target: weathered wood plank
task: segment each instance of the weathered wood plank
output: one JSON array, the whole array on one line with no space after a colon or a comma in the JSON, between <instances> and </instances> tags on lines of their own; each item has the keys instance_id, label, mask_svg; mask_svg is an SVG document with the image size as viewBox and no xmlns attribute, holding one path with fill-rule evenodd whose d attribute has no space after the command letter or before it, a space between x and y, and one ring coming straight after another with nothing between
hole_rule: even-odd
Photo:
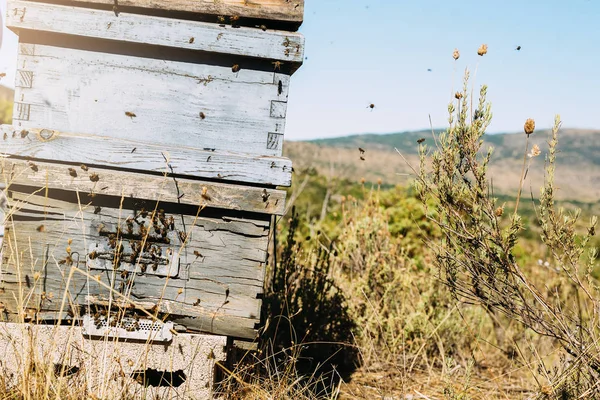
<instances>
[{"instance_id":1,"label":"weathered wood plank","mask_svg":"<svg viewBox=\"0 0 600 400\"><path fill-rule=\"evenodd\" d=\"M87 296L109 297L112 293L97 282L101 282L127 295L134 301L156 304L162 312L173 314L170 318L196 330L252 339L255 335L254 325L259 321L262 288L269 227L268 217L229 217L225 215L203 215L206 209L169 203L145 202L146 209L141 209L137 199L129 199L108 201L109 196L96 196L88 203L78 201L76 195L55 196L52 192L40 191L34 194L9 186L10 208L0 278L1 284L0 301L10 314L17 312L17 304L44 312L58 311L71 266L87 271L92 278L77 273L72 278L69 288L69 303L82 306L88 305ZM179 266L168 279L159 275L157 266L166 259ZM114 264L110 270L98 266L98 258Z\"/></svg>"},{"instance_id":2,"label":"weathered wood plank","mask_svg":"<svg viewBox=\"0 0 600 400\"><path fill-rule=\"evenodd\" d=\"M132 7L153 10L160 10L172 12L185 12L204 15L225 16L235 16L243 18L292 22L299 26L303 19L304 9L304 0L192 0L171 0L167 1L159 0L118 0L119 7ZM83 6L90 5L102 5L111 7L115 4L113 0L82 0L80 1L67 1L66 4ZM54 0L43 1L51 4Z\"/></svg>"},{"instance_id":3,"label":"weathered wood plank","mask_svg":"<svg viewBox=\"0 0 600 400\"><path fill-rule=\"evenodd\" d=\"M153 202L177 203L195 206L202 205L207 207L270 214L283 215L285 204L285 191L194 180L119 171L93 167L85 165L75 166L10 159L2 159L0 163L3 172L8 175L8 186L20 185L35 188L66 190L79 192L84 202L91 200L87 194L143 199ZM93 183L90 177L98 176L98 181Z\"/></svg>"},{"instance_id":4,"label":"weathered wood plank","mask_svg":"<svg viewBox=\"0 0 600 400\"><path fill-rule=\"evenodd\" d=\"M0 130L2 154L46 160L76 163L84 163L89 166L102 166L148 172L169 173L228 181L243 182L272 186L291 186L291 161L285 158L266 156L248 156L240 154L183 147L178 141L172 145L154 145L123 139L118 140L104 137L37 129L25 130L27 134L24 138L23 127L6 125L1 125ZM264 205L264 212L269 213L269 209L277 210L280 205L275 197L272 204L270 198Z\"/></svg>"},{"instance_id":5,"label":"weathered wood plank","mask_svg":"<svg viewBox=\"0 0 600 400\"><path fill-rule=\"evenodd\" d=\"M178 146L184 148L211 149L263 156L280 156L282 152L282 140L273 144L269 135L283 135L285 130L285 114L290 76L271 72L242 70L235 74L227 67L149 59L40 45L21 44L18 59L19 70L26 70L31 76L31 86L16 88L14 123L22 129L41 128L98 136L157 146ZM120 158L138 158L139 154L132 154L132 147Z\"/></svg>"},{"instance_id":6,"label":"weathered wood plank","mask_svg":"<svg viewBox=\"0 0 600 400\"><path fill-rule=\"evenodd\" d=\"M304 40L302 34L280 31L264 31L258 28L234 27L210 23L131 14L120 14L110 11L64 6L27 1L14 0L7 3L7 26L17 32L23 29L93 38L100 38L126 42L180 48L192 50L235 55L273 60L279 60L290 63L301 63L304 58Z\"/></svg>"}]
</instances>

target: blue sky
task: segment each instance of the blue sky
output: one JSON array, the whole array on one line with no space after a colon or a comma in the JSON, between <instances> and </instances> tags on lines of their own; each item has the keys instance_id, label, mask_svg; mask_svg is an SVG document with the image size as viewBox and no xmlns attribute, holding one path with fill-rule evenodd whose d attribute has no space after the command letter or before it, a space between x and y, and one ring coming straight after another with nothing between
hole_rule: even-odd
<instances>
[{"instance_id":1,"label":"blue sky","mask_svg":"<svg viewBox=\"0 0 600 400\"><path fill-rule=\"evenodd\" d=\"M555 113L560 113L566 127L600 128L600 0L491 1L479 0L436 1L364 0L306 0L305 21L300 31L306 36L306 62L292 79L289 102L286 138L296 140L369 132L381 133L428 128L430 114L435 127L445 127L447 118L446 110L452 91L459 87L465 67L477 70L475 85L489 84L488 96L493 106L494 119L489 132L519 131L527 118L535 118L538 128L549 127ZM0 70L10 70L14 39L7 36L0 55ZM476 50L483 43L489 44L489 53L484 57L477 57ZM451 56L455 47L461 51L461 58L455 63ZM377 106L372 112L367 107L371 102ZM0 0L0 7L5 9L5 0ZM520 44L521 51L514 50Z\"/></svg>"}]
</instances>

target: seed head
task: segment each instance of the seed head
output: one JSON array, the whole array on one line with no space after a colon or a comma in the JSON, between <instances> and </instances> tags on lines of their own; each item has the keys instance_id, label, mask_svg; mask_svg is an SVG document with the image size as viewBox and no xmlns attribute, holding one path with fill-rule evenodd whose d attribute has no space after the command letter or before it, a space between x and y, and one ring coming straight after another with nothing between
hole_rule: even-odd
<instances>
[{"instance_id":1,"label":"seed head","mask_svg":"<svg viewBox=\"0 0 600 400\"><path fill-rule=\"evenodd\" d=\"M501 217L502 216L504 211L502 207L498 207L495 211L495 214L497 217Z\"/></svg>"},{"instance_id":2,"label":"seed head","mask_svg":"<svg viewBox=\"0 0 600 400\"><path fill-rule=\"evenodd\" d=\"M454 60L458 60L460 56L460 53L458 49L455 49L453 53L453 56Z\"/></svg>"},{"instance_id":3,"label":"seed head","mask_svg":"<svg viewBox=\"0 0 600 400\"><path fill-rule=\"evenodd\" d=\"M532 149L528 155L529 158L533 158L539 156L541 153L541 151L538 145L534 145Z\"/></svg>"},{"instance_id":4,"label":"seed head","mask_svg":"<svg viewBox=\"0 0 600 400\"><path fill-rule=\"evenodd\" d=\"M534 120L530 118L531 119L527 119L524 125L524 132L528 135L529 135L533 133L535 129L535 122Z\"/></svg>"},{"instance_id":5,"label":"seed head","mask_svg":"<svg viewBox=\"0 0 600 400\"><path fill-rule=\"evenodd\" d=\"M382 179L380 178L378 178L377 183L379 186L382 185Z\"/></svg>"},{"instance_id":6,"label":"seed head","mask_svg":"<svg viewBox=\"0 0 600 400\"><path fill-rule=\"evenodd\" d=\"M455 94L455 98L458 100L460 100L463 96L463 94L462 93L457 91Z\"/></svg>"},{"instance_id":7,"label":"seed head","mask_svg":"<svg viewBox=\"0 0 600 400\"><path fill-rule=\"evenodd\" d=\"M487 54L488 48L487 44L482 44L479 48L477 52L477 53L479 56L483 56L483 55Z\"/></svg>"},{"instance_id":8,"label":"seed head","mask_svg":"<svg viewBox=\"0 0 600 400\"><path fill-rule=\"evenodd\" d=\"M367 180L363 177L362 179L361 177L360 183L364 185L366 181Z\"/></svg>"}]
</instances>

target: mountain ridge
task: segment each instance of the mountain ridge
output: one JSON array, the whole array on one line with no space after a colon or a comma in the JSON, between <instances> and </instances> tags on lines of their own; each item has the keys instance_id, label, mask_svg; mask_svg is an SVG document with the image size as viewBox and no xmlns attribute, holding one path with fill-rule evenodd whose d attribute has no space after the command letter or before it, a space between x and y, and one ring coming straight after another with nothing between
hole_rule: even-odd
<instances>
[{"instance_id":1,"label":"mountain ridge","mask_svg":"<svg viewBox=\"0 0 600 400\"><path fill-rule=\"evenodd\" d=\"M303 141L286 141L284 148L284 155L292 160L295 169L312 168L327 176L336 176L353 180L364 179L369 182L376 182L380 180L387 185L408 184L413 168L419 165L417 140L423 138L431 151L435 148L435 141L430 130L420 130L383 134L355 134L341 137ZM560 198L596 202L600 200L600 130L588 129L564 128L559 133L559 138L556 179ZM513 195L517 191L525 150L526 136L523 132L488 134L484 135L482 149L494 148L490 170L490 176L494 183L494 188L503 194ZM536 196L544 181L544 159L551 130L539 130L530 136L529 149L536 143L542 151L542 156L529 160L530 166L524 190ZM359 155L359 147L365 150L365 154ZM443 131L438 129L436 135Z\"/></svg>"}]
</instances>

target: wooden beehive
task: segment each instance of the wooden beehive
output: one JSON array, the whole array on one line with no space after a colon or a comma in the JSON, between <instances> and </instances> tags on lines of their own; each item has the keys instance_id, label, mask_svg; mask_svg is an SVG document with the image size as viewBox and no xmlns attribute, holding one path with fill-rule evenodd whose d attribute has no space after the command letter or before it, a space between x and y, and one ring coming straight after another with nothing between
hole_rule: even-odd
<instances>
[{"instance_id":1,"label":"wooden beehive","mask_svg":"<svg viewBox=\"0 0 600 400\"><path fill-rule=\"evenodd\" d=\"M13 126L2 126L2 170L10 200L1 274L0 302L8 319L30 314L42 320L59 320L93 305L117 304L123 294L141 308L158 313L187 329L253 340L259 323L271 216L284 213L285 193L275 187L291 185L292 162L281 157L290 77L303 61L303 37L294 31L302 23L303 0L188 0L156 1L144 0L30 1L10 0L7 9L7 25L20 36ZM59 299L67 288L68 311Z\"/></svg>"}]
</instances>

